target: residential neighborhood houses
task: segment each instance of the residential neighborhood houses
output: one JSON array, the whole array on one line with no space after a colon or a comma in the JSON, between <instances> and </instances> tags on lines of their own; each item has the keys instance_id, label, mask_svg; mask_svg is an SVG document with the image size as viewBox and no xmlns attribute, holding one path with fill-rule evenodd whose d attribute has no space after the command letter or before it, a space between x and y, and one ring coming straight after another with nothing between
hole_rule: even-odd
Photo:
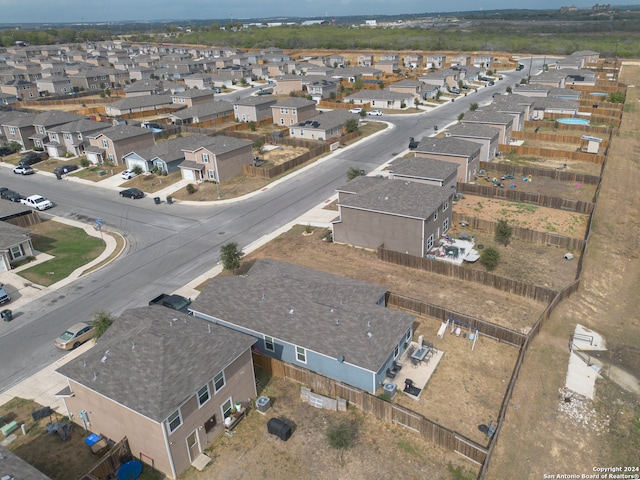
<instances>
[{"instance_id":1,"label":"residential neighborhood houses","mask_svg":"<svg viewBox=\"0 0 640 480\"><path fill-rule=\"evenodd\" d=\"M381 120L365 112L379 109L382 119L395 114L422 114L488 85L483 79L498 61L492 55L407 54L359 54L353 67L343 55L293 59L277 47L254 52L207 50L204 54L166 45L140 45L124 43L89 44L83 52L60 45L59 76L27 75L14 67L19 57L47 67L52 60L33 47L7 48L0 73L4 102L15 109L0 112L0 143L19 145L20 152L44 151L53 158L85 157L90 166L116 166L146 174L179 172L182 180L195 184L209 181L221 184L246 174L246 166L256 166L256 150L262 151L262 141L250 136L258 124L280 129L276 133L290 141L310 141L336 148L351 126ZM170 478L177 478L219 437L228 431L227 418L253 404L257 396L254 356L262 356L300 368L374 396L395 378L401 359L411 362L419 351L435 353L423 338L415 339L416 315L391 308L388 288L268 258L255 261L247 274L210 278L189 307L189 315L154 306L126 309L92 348L56 370L66 378L67 386L60 394L70 418L111 439L127 438L132 450L154 460L154 466ZM335 216L329 224L331 242L376 252L381 249L420 259L448 261L453 247L459 264L479 256L473 241L454 247L454 205L465 185L474 185L505 145L520 146L516 141L528 122L578 116L582 107L575 85L595 86L595 76L584 65L595 62L593 51L569 58L511 92L461 115L457 121L419 139L415 148L398 155L375 175L359 175L336 189ZM32 114L28 107L39 98L71 96L109 90L124 92L105 103L99 115L54 110ZM1 272L34 253L28 229L10 224L0 232ZM205 129L222 122L232 123L233 129L212 133ZM469 340L478 339L478 328L460 321L468 328ZM399 74L403 66L416 74L412 79ZM413 381L409 379L404 392L412 396ZM356 106L363 114L348 111ZM234 130L245 127L240 136Z\"/></svg>"}]
</instances>

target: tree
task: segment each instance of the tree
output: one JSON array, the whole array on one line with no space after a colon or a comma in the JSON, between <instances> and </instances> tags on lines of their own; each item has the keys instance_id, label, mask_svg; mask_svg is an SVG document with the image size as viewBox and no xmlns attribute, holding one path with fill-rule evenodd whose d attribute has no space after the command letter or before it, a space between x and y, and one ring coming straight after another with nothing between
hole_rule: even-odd
<instances>
[{"instance_id":1,"label":"tree","mask_svg":"<svg viewBox=\"0 0 640 480\"><path fill-rule=\"evenodd\" d=\"M194 185L192 183L188 183L185 188L187 194L192 195L195 191L196 190Z\"/></svg>"},{"instance_id":2,"label":"tree","mask_svg":"<svg viewBox=\"0 0 640 480\"><path fill-rule=\"evenodd\" d=\"M486 267L487 271L493 271L497 266L499 262L500 258L500 252L494 247L488 247L483 249L480 257L480 263Z\"/></svg>"},{"instance_id":3,"label":"tree","mask_svg":"<svg viewBox=\"0 0 640 480\"><path fill-rule=\"evenodd\" d=\"M495 238L497 242L501 243L506 246L508 245L513 234L512 227L508 225L506 219L500 219L498 222L495 233Z\"/></svg>"},{"instance_id":4,"label":"tree","mask_svg":"<svg viewBox=\"0 0 640 480\"><path fill-rule=\"evenodd\" d=\"M351 133L358 130L358 120L354 118L349 118L345 123L345 129L347 133Z\"/></svg>"},{"instance_id":5,"label":"tree","mask_svg":"<svg viewBox=\"0 0 640 480\"><path fill-rule=\"evenodd\" d=\"M364 175L364 171L361 170L355 167L350 167L347 173L347 181L350 181L359 176Z\"/></svg>"},{"instance_id":6,"label":"tree","mask_svg":"<svg viewBox=\"0 0 640 480\"><path fill-rule=\"evenodd\" d=\"M99 311L95 312L90 322L94 327L94 337L96 340L100 338L112 324L114 320L113 316L109 312L105 311Z\"/></svg>"},{"instance_id":7,"label":"tree","mask_svg":"<svg viewBox=\"0 0 640 480\"><path fill-rule=\"evenodd\" d=\"M259 154L262 154L263 152L264 146L264 142L262 138L259 138L254 141L253 146Z\"/></svg>"},{"instance_id":8,"label":"tree","mask_svg":"<svg viewBox=\"0 0 640 480\"><path fill-rule=\"evenodd\" d=\"M506 88L506 92L510 94L512 93L512 89L511 86L509 86Z\"/></svg>"},{"instance_id":9,"label":"tree","mask_svg":"<svg viewBox=\"0 0 640 480\"><path fill-rule=\"evenodd\" d=\"M470 104L469 110L473 112L474 111L476 111L479 107L478 103L474 103L476 102Z\"/></svg>"},{"instance_id":10,"label":"tree","mask_svg":"<svg viewBox=\"0 0 640 480\"><path fill-rule=\"evenodd\" d=\"M464 113L462 112L458 115L457 120L460 123L464 117Z\"/></svg>"},{"instance_id":11,"label":"tree","mask_svg":"<svg viewBox=\"0 0 640 480\"><path fill-rule=\"evenodd\" d=\"M331 448L333 448L339 451L340 460L342 463L344 451L352 447L355 443L357 435L357 426L355 422L351 421L343 421L331 424L326 431L327 440Z\"/></svg>"},{"instance_id":12,"label":"tree","mask_svg":"<svg viewBox=\"0 0 640 480\"><path fill-rule=\"evenodd\" d=\"M143 173L143 169L138 165L137 165L132 168L133 173L136 173L134 174L139 175Z\"/></svg>"},{"instance_id":13,"label":"tree","mask_svg":"<svg viewBox=\"0 0 640 480\"><path fill-rule=\"evenodd\" d=\"M359 113L360 117L364 118L368 115L367 114L366 110L362 109Z\"/></svg>"},{"instance_id":14,"label":"tree","mask_svg":"<svg viewBox=\"0 0 640 480\"><path fill-rule=\"evenodd\" d=\"M236 242L231 242L221 246L220 253L221 260L223 264L223 269L230 270L234 273L236 269L240 268L240 260L242 252L240 251Z\"/></svg>"}]
</instances>

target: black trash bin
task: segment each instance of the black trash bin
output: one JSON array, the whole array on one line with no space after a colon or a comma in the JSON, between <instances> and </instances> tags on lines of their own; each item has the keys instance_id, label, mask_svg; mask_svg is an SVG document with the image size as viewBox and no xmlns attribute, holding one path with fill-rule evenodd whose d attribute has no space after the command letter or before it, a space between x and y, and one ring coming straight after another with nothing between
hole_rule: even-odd
<instances>
[{"instance_id":1,"label":"black trash bin","mask_svg":"<svg viewBox=\"0 0 640 480\"><path fill-rule=\"evenodd\" d=\"M62 178L62 176L60 172L57 172L55 173L57 180L61 180Z\"/></svg>"},{"instance_id":2,"label":"black trash bin","mask_svg":"<svg viewBox=\"0 0 640 480\"><path fill-rule=\"evenodd\" d=\"M285 422L277 418L273 418L268 421L267 425L269 433L278 437L283 441L287 441L291 436L292 430L290 425Z\"/></svg>"},{"instance_id":3,"label":"black trash bin","mask_svg":"<svg viewBox=\"0 0 640 480\"><path fill-rule=\"evenodd\" d=\"M166 199L166 201L168 204L172 204L173 203L173 199L172 196L167 196Z\"/></svg>"},{"instance_id":4,"label":"black trash bin","mask_svg":"<svg viewBox=\"0 0 640 480\"><path fill-rule=\"evenodd\" d=\"M157 205L161 203L161 201L160 197L154 197L154 203Z\"/></svg>"},{"instance_id":5,"label":"black trash bin","mask_svg":"<svg viewBox=\"0 0 640 480\"><path fill-rule=\"evenodd\" d=\"M12 311L8 309L7 309L0 311L0 319L1 317L4 321L9 322L13 320Z\"/></svg>"}]
</instances>

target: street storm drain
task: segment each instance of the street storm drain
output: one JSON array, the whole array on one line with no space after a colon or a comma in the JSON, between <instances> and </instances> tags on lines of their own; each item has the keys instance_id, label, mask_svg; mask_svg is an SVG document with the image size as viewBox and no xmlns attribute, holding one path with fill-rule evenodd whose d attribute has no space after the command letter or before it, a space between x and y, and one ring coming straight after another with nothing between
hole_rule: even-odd
<instances>
[{"instance_id":1,"label":"street storm drain","mask_svg":"<svg viewBox=\"0 0 640 480\"><path fill-rule=\"evenodd\" d=\"M218 235L223 235L227 232L219 232Z\"/></svg>"}]
</instances>

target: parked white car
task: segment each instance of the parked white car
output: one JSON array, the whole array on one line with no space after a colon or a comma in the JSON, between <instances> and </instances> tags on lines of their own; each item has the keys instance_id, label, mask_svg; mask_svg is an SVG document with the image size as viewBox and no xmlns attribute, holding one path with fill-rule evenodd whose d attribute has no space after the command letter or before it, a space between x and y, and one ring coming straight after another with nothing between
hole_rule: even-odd
<instances>
[{"instance_id":1,"label":"parked white car","mask_svg":"<svg viewBox=\"0 0 640 480\"><path fill-rule=\"evenodd\" d=\"M137 176L137 174L131 170L126 170L122 172L121 177L122 179L127 180L128 180Z\"/></svg>"},{"instance_id":2,"label":"parked white car","mask_svg":"<svg viewBox=\"0 0 640 480\"><path fill-rule=\"evenodd\" d=\"M21 200L23 204L41 211L51 208L54 206L52 202L44 197L40 195L33 195Z\"/></svg>"},{"instance_id":3,"label":"parked white car","mask_svg":"<svg viewBox=\"0 0 640 480\"><path fill-rule=\"evenodd\" d=\"M383 114L381 110L380 109L376 109L367 112L367 115L372 116L382 116Z\"/></svg>"},{"instance_id":4,"label":"parked white car","mask_svg":"<svg viewBox=\"0 0 640 480\"><path fill-rule=\"evenodd\" d=\"M349 113L358 114L360 114L362 112L363 108L357 107L349 110Z\"/></svg>"}]
</instances>

